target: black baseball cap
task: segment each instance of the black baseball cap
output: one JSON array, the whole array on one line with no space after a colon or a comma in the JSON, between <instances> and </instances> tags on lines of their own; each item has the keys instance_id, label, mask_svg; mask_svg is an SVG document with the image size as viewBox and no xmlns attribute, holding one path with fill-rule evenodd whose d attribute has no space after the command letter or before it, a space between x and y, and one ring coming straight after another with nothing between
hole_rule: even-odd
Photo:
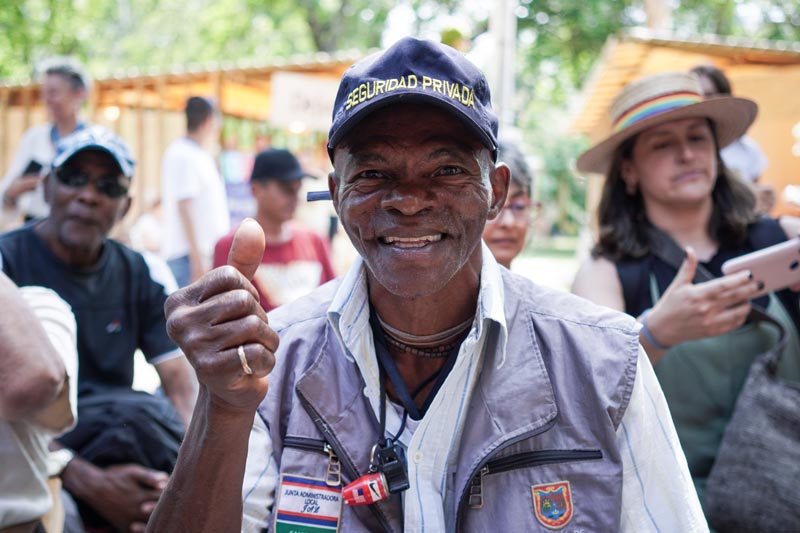
<instances>
[{"instance_id":1,"label":"black baseball cap","mask_svg":"<svg viewBox=\"0 0 800 533\"><path fill-rule=\"evenodd\" d=\"M285 182L299 180L306 177L313 177L302 169L296 157L289 150L271 148L258 153L255 158L250 178L250 181L260 181L275 180Z\"/></svg>"},{"instance_id":2,"label":"black baseball cap","mask_svg":"<svg viewBox=\"0 0 800 533\"><path fill-rule=\"evenodd\" d=\"M437 42L406 37L384 51L372 55L352 65L343 75L335 101L327 148L332 161L334 148L351 129L372 112L394 103L423 103L433 105L451 113L477 135L484 145L496 156L498 125L498 119L492 108L489 86L483 73L460 52L446 45Z\"/></svg>"}]
</instances>

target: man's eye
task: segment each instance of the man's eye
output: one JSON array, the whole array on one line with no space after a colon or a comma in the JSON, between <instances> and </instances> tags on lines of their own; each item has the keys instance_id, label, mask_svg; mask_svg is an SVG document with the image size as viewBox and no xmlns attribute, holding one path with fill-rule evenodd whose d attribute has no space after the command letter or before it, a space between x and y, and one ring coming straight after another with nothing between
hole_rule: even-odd
<instances>
[{"instance_id":1,"label":"man's eye","mask_svg":"<svg viewBox=\"0 0 800 533\"><path fill-rule=\"evenodd\" d=\"M358 174L358 178L363 179L381 179L385 177L385 174L379 171L375 170L366 170Z\"/></svg>"},{"instance_id":2,"label":"man's eye","mask_svg":"<svg viewBox=\"0 0 800 533\"><path fill-rule=\"evenodd\" d=\"M452 166L447 166L439 168L435 175L444 176L452 176L457 175L462 173L462 169L460 167Z\"/></svg>"}]
</instances>

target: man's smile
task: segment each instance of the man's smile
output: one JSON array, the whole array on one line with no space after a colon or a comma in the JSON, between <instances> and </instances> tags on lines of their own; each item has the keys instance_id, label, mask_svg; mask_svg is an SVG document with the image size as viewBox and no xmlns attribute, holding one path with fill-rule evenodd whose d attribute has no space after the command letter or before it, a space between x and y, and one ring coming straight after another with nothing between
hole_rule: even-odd
<instances>
[{"instance_id":1,"label":"man's smile","mask_svg":"<svg viewBox=\"0 0 800 533\"><path fill-rule=\"evenodd\" d=\"M418 248L426 246L430 243L439 241L443 238L443 234L439 233L438 234L434 234L410 237L388 236L380 237L379 240L382 244L393 245L400 248Z\"/></svg>"}]
</instances>

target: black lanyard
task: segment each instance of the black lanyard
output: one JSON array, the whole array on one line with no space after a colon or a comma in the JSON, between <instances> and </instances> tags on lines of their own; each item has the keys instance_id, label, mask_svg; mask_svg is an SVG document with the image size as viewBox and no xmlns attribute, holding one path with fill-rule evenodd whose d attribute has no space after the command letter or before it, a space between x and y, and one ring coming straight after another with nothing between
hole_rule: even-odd
<instances>
[{"instance_id":1,"label":"black lanyard","mask_svg":"<svg viewBox=\"0 0 800 533\"><path fill-rule=\"evenodd\" d=\"M385 441L386 407L386 376L392 383L396 393L404 408L402 422L398 432L391 440L396 441L400 436L405 428L407 416L415 420L421 420L427 410L452 369L455 363L462 342L467 333L462 336L451 350L443 367L424 380L413 392L409 392L388 350L382 329L379 324L375 310L370 306L370 324L372 329L376 354L380 371L380 439ZM414 402L414 398L435 379L434 386L423 404L419 409Z\"/></svg>"}]
</instances>

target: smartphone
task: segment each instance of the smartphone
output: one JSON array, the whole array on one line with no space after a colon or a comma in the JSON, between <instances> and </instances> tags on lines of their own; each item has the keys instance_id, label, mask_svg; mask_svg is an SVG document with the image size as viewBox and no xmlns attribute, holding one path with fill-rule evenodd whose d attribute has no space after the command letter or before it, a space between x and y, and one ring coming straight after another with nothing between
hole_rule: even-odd
<instances>
[{"instance_id":1,"label":"smartphone","mask_svg":"<svg viewBox=\"0 0 800 533\"><path fill-rule=\"evenodd\" d=\"M36 160L30 160L21 175L37 174L40 172L43 167L43 165Z\"/></svg>"},{"instance_id":2,"label":"smartphone","mask_svg":"<svg viewBox=\"0 0 800 533\"><path fill-rule=\"evenodd\" d=\"M754 280L760 283L760 288L757 296L788 287L800 283L800 238L794 238L784 242L741 256L726 261L722 266L722 271L725 275L748 269L752 274Z\"/></svg>"}]
</instances>

